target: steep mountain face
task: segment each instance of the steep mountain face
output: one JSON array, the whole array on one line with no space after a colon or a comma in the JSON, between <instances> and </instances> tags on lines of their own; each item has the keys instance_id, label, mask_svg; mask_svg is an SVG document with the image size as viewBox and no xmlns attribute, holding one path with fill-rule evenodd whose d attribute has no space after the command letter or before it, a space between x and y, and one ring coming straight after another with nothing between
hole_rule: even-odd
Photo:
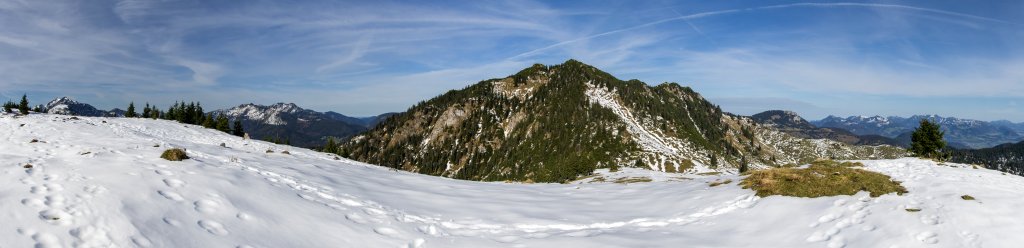
<instances>
[{"instance_id":1,"label":"steep mountain face","mask_svg":"<svg viewBox=\"0 0 1024 248\"><path fill-rule=\"evenodd\" d=\"M52 114L70 115L79 116L92 116L97 117L104 116L108 116L107 111L99 110L88 104L79 102L67 97L61 97L50 101L46 104L41 106L44 112Z\"/></svg>"},{"instance_id":2,"label":"steep mountain face","mask_svg":"<svg viewBox=\"0 0 1024 248\"><path fill-rule=\"evenodd\" d=\"M759 124L769 126L795 137L799 138L814 139L828 139L854 145L900 145L895 140L881 136L875 135L858 135L846 130L838 128L819 128L804 119L794 112L778 110L769 110L750 117Z\"/></svg>"},{"instance_id":3,"label":"steep mountain face","mask_svg":"<svg viewBox=\"0 0 1024 248\"><path fill-rule=\"evenodd\" d=\"M833 141L799 139L774 130L758 127L751 118L726 114L691 89L674 83L666 83L652 87L638 80L623 81L586 64L571 59L563 64L553 66L535 65L509 77L486 80L459 90L454 90L414 106L407 111L389 118L363 135L357 136L343 146L344 155L360 161L427 174L474 180L563 181L589 174L596 168L631 166L663 171L694 173L716 171L734 172L743 161L755 167L796 163L824 157L847 158L894 157L903 154L901 149L885 146L852 146Z\"/></svg>"},{"instance_id":4,"label":"steep mountain face","mask_svg":"<svg viewBox=\"0 0 1024 248\"><path fill-rule=\"evenodd\" d=\"M892 116L888 117L874 116L875 117L853 116L845 118L830 116L812 123L820 127L832 127L845 129L859 135L879 135L896 139L900 144L909 145L909 133L918 127L920 120L927 119L939 124L945 133L945 138L950 145L959 148L984 148L1006 143L1013 143L1024 140L1024 135L1005 125L993 124L989 122L951 117L943 117L936 115L915 115L907 118Z\"/></svg>"},{"instance_id":5,"label":"steep mountain face","mask_svg":"<svg viewBox=\"0 0 1024 248\"><path fill-rule=\"evenodd\" d=\"M240 120L245 131L257 139L272 139L286 141L293 145L305 147L315 147L323 145L329 136L340 140L346 140L354 135L367 129L362 122L352 123L348 122L346 118L356 119L335 113L329 114L301 108L292 103L279 103L268 106L249 103L240 105L229 109L212 111L211 114L218 115L223 114L232 120Z\"/></svg>"},{"instance_id":6,"label":"steep mountain face","mask_svg":"<svg viewBox=\"0 0 1024 248\"><path fill-rule=\"evenodd\" d=\"M979 149L965 149L952 151L951 157L950 161L960 163L978 164L983 165L988 168L997 170L1017 175L1024 175L1024 141L1012 144L1004 144L989 148Z\"/></svg>"}]
</instances>

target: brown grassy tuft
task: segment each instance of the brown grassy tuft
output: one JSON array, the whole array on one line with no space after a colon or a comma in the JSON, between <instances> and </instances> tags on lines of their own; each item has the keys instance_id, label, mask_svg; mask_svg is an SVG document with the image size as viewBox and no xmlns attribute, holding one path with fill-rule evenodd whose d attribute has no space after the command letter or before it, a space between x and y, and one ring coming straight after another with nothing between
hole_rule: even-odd
<instances>
[{"instance_id":1,"label":"brown grassy tuft","mask_svg":"<svg viewBox=\"0 0 1024 248\"><path fill-rule=\"evenodd\" d=\"M740 185L744 188L749 188L755 190L758 196L765 196L776 195L802 197L817 197L843 195L853 195L861 191L868 191L872 197L893 193L902 194L908 191L897 182L892 180L889 176L879 173L858 169L850 167L864 166L858 163L827 161L816 161L807 168L777 168L754 171L741 181Z\"/></svg>"},{"instance_id":2,"label":"brown grassy tuft","mask_svg":"<svg viewBox=\"0 0 1024 248\"><path fill-rule=\"evenodd\" d=\"M185 151L179 148L173 148L171 149L165 150L161 155L160 157L167 160L172 161L180 161L185 159L189 159Z\"/></svg>"}]
</instances>

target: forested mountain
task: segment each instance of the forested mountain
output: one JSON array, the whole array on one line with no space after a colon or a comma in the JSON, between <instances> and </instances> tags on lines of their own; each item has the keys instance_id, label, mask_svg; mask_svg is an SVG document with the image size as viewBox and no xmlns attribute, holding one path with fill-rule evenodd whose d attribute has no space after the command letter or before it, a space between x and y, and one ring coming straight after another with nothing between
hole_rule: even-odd
<instances>
[{"instance_id":1,"label":"forested mountain","mask_svg":"<svg viewBox=\"0 0 1024 248\"><path fill-rule=\"evenodd\" d=\"M875 116L871 117L863 116L851 116L846 118L830 116L818 121L811 122L818 127L832 127L844 129L859 135L879 135L895 139L902 145L909 145L909 135L919 124L920 120L927 119L939 124L945 133L945 138L951 146L959 148L984 148L1006 143L1014 143L1024 140L1024 135L1015 130L1013 123L1003 122L989 122L951 117L943 117L936 115L915 115L908 118L893 116L887 117Z\"/></svg>"},{"instance_id":2,"label":"forested mountain","mask_svg":"<svg viewBox=\"0 0 1024 248\"><path fill-rule=\"evenodd\" d=\"M486 80L459 90L454 90L418 104L386 120L363 135L356 136L342 147L341 154L360 161L427 174L473 180L564 181L591 173L594 169L624 165L673 172L735 171L748 164L758 167L810 161L819 158L838 158L845 159L900 156L904 150L888 146L853 146L834 141L798 139L772 129L759 127L749 118L725 113L691 89L674 83L664 83L653 87L637 80L624 81L581 62L570 60L562 64L551 66L537 64L508 77Z\"/></svg>"},{"instance_id":3,"label":"forested mountain","mask_svg":"<svg viewBox=\"0 0 1024 248\"><path fill-rule=\"evenodd\" d=\"M328 137L338 140L345 140L368 129L370 123L363 119L350 117L334 112L323 113L299 107L292 103L278 103L268 106L249 103L240 105L232 108L212 111L215 116L223 114L232 120L240 120L244 128L253 138L277 141L303 147L318 147L323 145ZM370 117L374 120L379 117Z\"/></svg>"},{"instance_id":4,"label":"forested mountain","mask_svg":"<svg viewBox=\"0 0 1024 248\"><path fill-rule=\"evenodd\" d=\"M876 135L858 135L846 130L839 128L823 128L817 127L804 119L794 112L778 110L770 110L750 116L751 118L761 125L766 125L798 138L819 139L828 139L854 145L890 145L899 146L900 144L896 140L882 136Z\"/></svg>"},{"instance_id":5,"label":"forested mountain","mask_svg":"<svg viewBox=\"0 0 1024 248\"><path fill-rule=\"evenodd\" d=\"M988 168L1024 176L1024 141L1016 143L999 145L991 148L977 149L973 150L969 149L955 150L951 152L951 157L950 161L960 163L978 164L983 165Z\"/></svg>"}]
</instances>

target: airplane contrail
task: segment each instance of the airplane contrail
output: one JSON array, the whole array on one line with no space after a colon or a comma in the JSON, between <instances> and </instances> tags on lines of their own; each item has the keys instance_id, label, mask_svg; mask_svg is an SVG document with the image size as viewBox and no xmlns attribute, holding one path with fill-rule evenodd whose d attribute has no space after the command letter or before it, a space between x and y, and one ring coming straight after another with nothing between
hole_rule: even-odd
<instances>
[{"instance_id":1,"label":"airplane contrail","mask_svg":"<svg viewBox=\"0 0 1024 248\"><path fill-rule=\"evenodd\" d=\"M900 9L925 12L993 22L1006 24L1017 25L1015 23L993 18L943 10L894 4L854 3L794 3L792 4L787 4L725 10L704 12L664 19L634 26L605 32L575 39L560 42L516 55L506 60L512 60L535 54L539 52L569 44L628 31L679 20L691 20L720 15L770 9L777 9L799 7L859 7Z\"/></svg>"}]
</instances>

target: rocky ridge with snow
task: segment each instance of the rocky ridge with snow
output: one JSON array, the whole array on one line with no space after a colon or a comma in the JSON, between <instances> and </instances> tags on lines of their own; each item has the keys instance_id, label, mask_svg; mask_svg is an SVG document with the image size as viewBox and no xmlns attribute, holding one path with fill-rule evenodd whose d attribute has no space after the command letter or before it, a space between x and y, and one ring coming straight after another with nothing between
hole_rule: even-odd
<instances>
[{"instance_id":1,"label":"rocky ridge with snow","mask_svg":"<svg viewBox=\"0 0 1024 248\"><path fill-rule=\"evenodd\" d=\"M808 140L795 137L758 125L749 118L725 113L690 88L671 83L652 86L637 80L622 81L609 74L575 60L554 66L534 65L508 77L486 80L459 90L454 90L420 104L355 138L344 146L343 154L360 161L427 174L474 180L563 181L591 173L594 169L621 166L637 167L669 172L702 173L714 171L732 173L743 163L764 167L812 161L821 158L853 159L860 158L892 158L904 155L905 149L889 146L856 146L828 140Z\"/></svg>"}]
</instances>

